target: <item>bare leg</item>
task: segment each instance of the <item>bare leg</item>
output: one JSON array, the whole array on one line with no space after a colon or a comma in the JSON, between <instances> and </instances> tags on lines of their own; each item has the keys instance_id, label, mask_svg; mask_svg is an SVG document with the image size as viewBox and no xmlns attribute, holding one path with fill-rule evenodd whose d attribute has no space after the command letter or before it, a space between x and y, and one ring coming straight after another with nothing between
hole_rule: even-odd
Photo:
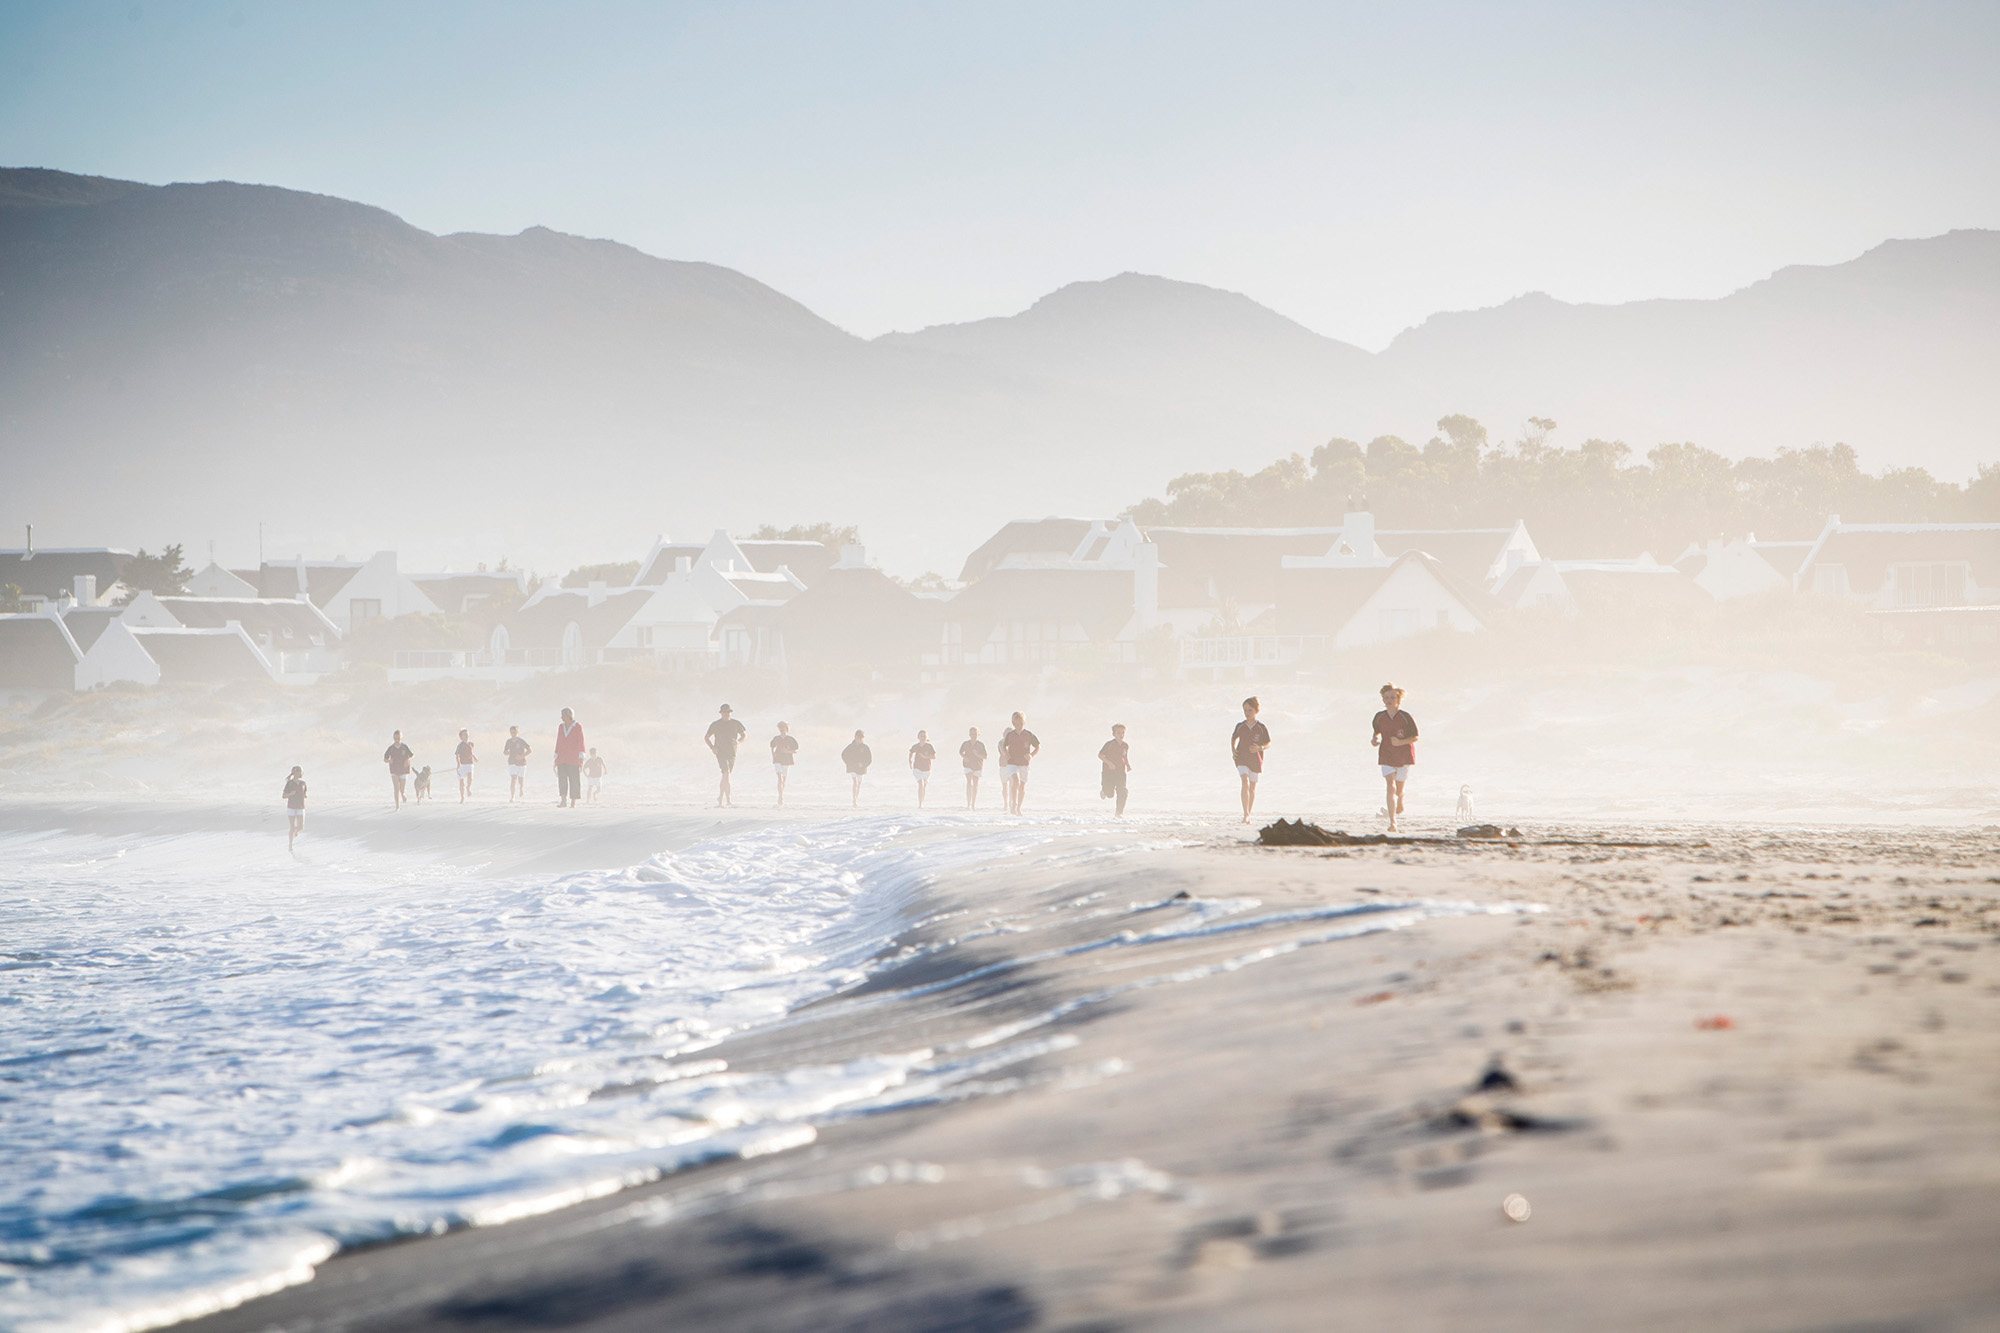
<instances>
[{"instance_id":1,"label":"bare leg","mask_svg":"<svg viewBox=\"0 0 2000 1333\"><path fill-rule=\"evenodd\" d=\"M927 784L925 780L921 779L917 781L917 802L920 809L924 808Z\"/></svg>"},{"instance_id":2,"label":"bare leg","mask_svg":"<svg viewBox=\"0 0 2000 1333\"><path fill-rule=\"evenodd\" d=\"M786 780L786 775L781 769L777 775L777 803L781 808L784 803Z\"/></svg>"},{"instance_id":3,"label":"bare leg","mask_svg":"<svg viewBox=\"0 0 2000 1333\"><path fill-rule=\"evenodd\" d=\"M1121 784L1116 795L1116 816L1122 817L1126 806L1127 796L1126 788Z\"/></svg>"},{"instance_id":4,"label":"bare leg","mask_svg":"<svg viewBox=\"0 0 2000 1333\"><path fill-rule=\"evenodd\" d=\"M1242 822L1246 824L1250 822L1251 813L1254 805L1256 785L1252 778L1247 775L1240 775L1240 796L1243 813Z\"/></svg>"},{"instance_id":5,"label":"bare leg","mask_svg":"<svg viewBox=\"0 0 2000 1333\"><path fill-rule=\"evenodd\" d=\"M1385 777L1385 804L1389 817L1389 830L1393 832L1397 831L1396 815L1399 805L1396 781L1390 777Z\"/></svg>"},{"instance_id":6,"label":"bare leg","mask_svg":"<svg viewBox=\"0 0 2000 1333\"><path fill-rule=\"evenodd\" d=\"M1015 808L1014 812L1017 816L1022 814L1025 798L1026 778L1017 778L1015 792Z\"/></svg>"},{"instance_id":7,"label":"bare leg","mask_svg":"<svg viewBox=\"0 0 2000 1333\"><path fill-rule=\"evenodd\" d=\"M852 781L852 804L854 808L858 808L859 793L861 788L861 777L857 774Z\"/></svg>"},{"instance_id":8,"label":"bare leg","mask_svg":"<svg viewBox=\"0 0 2000 1333\"><path fill-rule=\"evenodd\" d=\"M1397 814L1401 815L1405 809L1404 801L1405 781L1398 780L1394 783L1395 809Z\"/></svg>"}]
</instances>

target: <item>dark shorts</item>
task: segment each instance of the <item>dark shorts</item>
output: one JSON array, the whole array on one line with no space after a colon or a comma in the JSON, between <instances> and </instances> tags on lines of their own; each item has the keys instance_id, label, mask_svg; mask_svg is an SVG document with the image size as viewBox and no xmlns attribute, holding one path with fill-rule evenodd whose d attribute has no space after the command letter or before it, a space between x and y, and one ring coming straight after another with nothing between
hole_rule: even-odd
<instances>
[{"instance_id":1,"label":"dark shorts","mask_svg":"<svg viewBox=\"0 0 2000 1333\"><path fill-rule=\"evenodd\" d=\"M736 753L734 749L724 749L717 747L714 752L720 771L724 773L732 772L736 758Z\"/></svg>"},{"instance_id":2,"label":"dark shorts","mask_svg":"<svg viewBox=\"0 0 2000 1333\"><path fill-rule=\"evenodd\" d=\"M1102 772L1101 791L1101 798L1109 798L1124 793L1127 789L1127 773L1122 770L1107 769Z\"/></svg>"}]
</instances>

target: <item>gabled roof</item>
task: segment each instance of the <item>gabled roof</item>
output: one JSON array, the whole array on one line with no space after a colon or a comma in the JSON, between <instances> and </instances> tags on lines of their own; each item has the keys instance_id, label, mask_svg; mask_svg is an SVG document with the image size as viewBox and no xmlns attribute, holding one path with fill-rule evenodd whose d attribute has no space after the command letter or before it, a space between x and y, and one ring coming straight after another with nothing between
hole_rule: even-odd
<instances>
[{"instance_id":1,"label":"gabled roof","mask_svg":"<svg viewBox=\"0 0 2000 1333\"><path fill-rule=\"evenodd\" d=\"M303 648L317 639L324 645L337 644L341 636L338 628L315 604L293 599L208 598L170 596L158 598L160 605L186 628L221 628L231 621L238 621L254 641L262 642L267 634L273 646Z\"/></svg>"},{"instance_id":2,"label":"gabled roof","mask_svg":"<svg viewBox=\"0 0 2000 1333\"><path fill-rule=\"evenodd\" d=\"M75 669L81 654L73 638L66 632L62 622L51 616L38 614L0 614L0 688L69 690L75 688Z\"/></svg>"},{"instance_id":3,"label":"gabled roof","mask_svg":"<svg viewBox=\"0 0 2000 1333\"><path fill-rule=\"evenodd\" d=\"M1794 577L1815 542L1809 541L1751 541L1751 549L1764 559L1779 574L1789 580Z\"/></svg>"},{"instance_id":4,"label":"gabled roof","mask_svg":"<svg viewBox=\"0 0 2000 1333\"><path fill-rule=\"evenodd\" d=\"M864 663L887 669L909 664L899 660L908 655L912 664L921 643L934 636L940 603L918 597L873 566L830 567L816 582L780 607L754 603L734 609L721 617L721 625L774 625L783 634L786 654L796 662L808 660Z\"/></svg>"},{"instance_id":5,"label":"gabled roof","mask_svg":"<svg viewBox=\"0 0 2000 1333\"><path fill-rule=\"evenodd\" d=\"M515 571L457 572L415 573L407 575L441 611L450 614L463 614L469 598L474 600L520 593L525 575Z\"/></svg>"},{"instance_id":6,"label":"gabled roof","mask_svg":"<svg viewBox=\"0 0 2000 1333\"><path fill-rule=\"evenodd\" d=\"M26 593L52 598L73 590L75 576L95 576L97 592L102 595L121 577L124 567L132 558L131 552L109 548L37 548L31 555L23 549L0 550L0 585L16 584Z\"/></svg>"},{"instance_id":7,"label":"gabled roof","mask_svg":"<svg viewBox=\"0 0 2000 1333\"><path fill-rule=\"evenodd\" d=\"M1370 597L1407 564L1421 567L1482 624L1491 621L1493 598L1458 577L1440 561L1419 551L1408 551L1386 566L1310 567L1285 569L1286 590L1276 606L1280 632L1292 634L1337 634L1364 606Z\"/></svg>"},{"instance_id":8,"label":"gabled roof","mask_svg":"<svg viewBox=\"0 0 2000 1333\"><path fill-rule=\"evenodd\" d=\"M306 593L314 605L325 607L363 566L363 562L324 562L306 561ZM265 563L260 569L257 582L259 595L266 599L290 599L298 596L298 562Z\"/></svg>"},{"instance_id":9,"label":"gabled roof","mask_svg":"<svg viewBox=\"0 0 2000 1333\"><path fill-rule=\"evenodd\" d=\"M130 631L161 669L161 684L208 684L271 678L267 665L248 640L236 631L209 629L134 628Z\"/></svg>"},{"instance_id":10,"label":"gabled roof","mask_svg":"<svg viewBox=\"0 0 2000 1333\"><path fill-rule=\"evenodd\" d=\"M787 568L803 582L809 585L819 575L834 564L839 554L835 548L815 541L742 540L738 544L758 572L767 574L774 573L782 567Z\"/></svg>"},{"instance_id":11,"label":"gabled roof","mask_svg":"<svg viewBox=\"0 0 2000 1333\"><path fill-rule=\"evenodd\" d=\"M962 582L971 583L981 578L1010 556L1029 555L1056 557L1069 557L1090 531L1093 519L1049 517L1044 519L1009 522L968 556L959 577ZM1116 527L1115 521L1109 521L1106 526Z\"/></svg>"},{"instance_id":12,"label":"gabled roof","mask_svg":"<svg viewBox=\"0 0 2000 1333\"><path fill-rule=\"evenodd\" d=\"M799 585L781 573L768 573L734 571L723 573L722 577L741 594L752 601L777 602L789 601L801 591Z\"/></svg>"},{"instance_id":13,"label":"gabled roof","mask_svg":"<svg viewBox=\"0 0 2000 1333\"><path fill-rule=\"evenodd\" d=\"M1450 569L1460 580L1483 586L1515 533L1515 527L1493 529L1425 530L1378 530L1375 534L1377 544L1386 555L1394 556L1415 550L1428 554Z\"/></svg>"},{"instance_id":14,"label":"gabled roof","mask_svg":"<svg viewBox=\"0 0 2000 1333\"><path fill-rule=\"evenodd\" d=\"M633 581L633 586L656 586L665 582L667 576L675 571L678 557L688 559L691 565L699 560L707 544L681 542L659 545Z\"/></svg>"},{"instance_id":15,"label":"gabled roof","mask_svg":"<svg viewBox=\"0 0 2000 1333\"><path fill-rule=\"evenodd\" d=\"M608 591L602 601L591 607L587 589L559 590L517 610L504 621L510 648L560 648L567 625L577 623L585 649L602 648L652 599L655 589L635 587Z\"/></svg>"},{"instance_id":16,"label":"gabled roof","mask_svg":"<svg viewBox=\"0 0 2000 1333\"><path fill-rule=\"evenodd\" d=\"M1343 528L1238 529L1149 527L1145 536L1158 547L1160 564L1160 605L1164 608L1220 608L1226 600L1240 605L1274 603L1278 596L1278 576L1285 556L1322 556L1343 536Z\"/></svg>"},{"instance_id":17,"label":"gabled roof","mask_svg":"<svg viewBox=\"0 0 2000 1333\"><path fill-rule=\"evenodd\" d=\"M997 568L942 604L944 620L981 627L1018 621L1076 621L1095 643L1111 640L1130 623L1135 613L1135 574L1129 569L1070 568ZM967 635L968 644L986 635Z\"/></svg>"},{"instance_id":18,"label":"gabled roof","mask_svg":"<svg viewBox=\"0 0 2000 1333\"><path fill-rule=\"evenodd\" d=\"M63 622L80 650L87 652L104 631L105 627L123 614L122 608L98 606L72 606L61 615Z\"/></svg>"},{"instance_id":19,"label":"gabled roof","mask_svg":"<svg viewBox=\"0 0 2000 1333\"><path fill-rule=\"evenodd\" d=\"M1983 588L2000 587L2000 524L1830 524L1801 562L1797 577L1807 579L1814 564L1842 564L1847 570L1848 586L1859 593L1873 593L1887 582L1891 565L1903 563L1969 563L1973 581Z\"/></svg>"}]
</instances>

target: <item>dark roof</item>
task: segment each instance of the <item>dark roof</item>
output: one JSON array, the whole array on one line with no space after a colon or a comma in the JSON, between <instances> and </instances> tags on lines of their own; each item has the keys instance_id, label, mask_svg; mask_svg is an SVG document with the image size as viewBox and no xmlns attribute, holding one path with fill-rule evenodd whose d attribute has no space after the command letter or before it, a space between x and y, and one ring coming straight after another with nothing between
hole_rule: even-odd
<instances>
[{"instance_id":1,"label":"dark roof","mask_svg":"<svg viewBox=\"0 0 2000 1333\"><path fill-rule=\"evenodd\" d=\"M0 688L71 690L75 688L75 668L78 656L60 623L45 615L0 615Z\"/></svg>"},{"instance_id":2,"label":"dark roof","mask_svg":"<svg viewBox=\"0 0 2000 1333\"><path fill-rule=\"evenodd\" d=\"M100 595L122 576L123 569L133 556L130 552L105 548L37 549L30 557L25 550L0 550L0 585L16 584L26 593L52 598L73 590L75 576L93 575Z\"/></svg>"},{"instance_id":3,"label":"dark roof","mask_svg":"<svg viewBox=\"0 0 2000 1333\"><path fill-rule=\"evenodd\" d=\"M208 684L251 679L269 679L269 673L262 659L241 635L210 630L135 628L131 631L161 669L161 684Z\"/></svg>"},{"instance_id":4,"label":"dark roof","mask_svg":"<svg viewBox=\"0 0 2000 1333\"><path fill-rule=\"evenodd\" d=\"M318 639L323 644L336 644L340 636L314 607L294 599L262 599L163 597L157 600L182 625L191 628L223 628L230 620L238 621L253 640L262 644L268 634L272 646L284 648L305 648Z\"/></svg>"},{"instance_id":5,"label":"dark roof","mask_svg":"<svg viewBox=\"0 0 2000 1333\"><path fill-rule=\"evenodd\" d=\"M1009 556L1029 554L1067 556L1072 554L1090 530L1092 519L1047 518L1010 522L969 555L959 577L962 582L971 583L983 577Z\"/></svg>"},{"instance_id":6,"label":"dark roof","mask_svg":"<svg viewBox=\"0 0 2000 1333\"><path fill-rule=\"evenodd\" d=\"M1483 590L1459 578L1440 561L1420 551L1407 552L1389 566L1283 569L1283 589L1276 608L1277 631L1286 634L1337 634L1389 577L1407 563L1419 564L1481 623L1490 621L1493 603Z\"/></svg>"},{"instance_id":7,"label":"dark roof","mask_svg":"<svg viewBox=\"0 0 2000 1333\"><path fill-rule=\"evenodd\" d=\"M1020 621L1076 621L1094 642L1110 641L1129 623L1134 613L1134 574L1131 570L1082 568L1010 569L995 569L944 603L942 615L946 621L982 626ZM987 636L965 636L968 644Z\"/></svg>"},{"instance_id":8,"label":"dark roof","mask_svg":"<svg viewBox=\"0 0 2000 1333\"><path fill-rule=\"evenodd\" d=\"M510 648L560 648L567 625L578 623L585 649L601 648L610 641L653 596L652 588L628 588L609 591L595 607L589 605L588 589L566 590L552 593L531 605L525 605L504 620Z\"/></svg>"},{"instance_id":9,"label":"dark roof","mask_svg":"<svg viewBox=\"0 0 2000 1333\"><path fill-rule=\"evenodd\" d=\"M88 651L109 624L123 614L122 608L94 606L72 606L63 616L63 622L81 651Z\"/></svg>"},{"instance_id":10,"label":"dark roof","mask_svg":"<svg viewBox=\"0 0 2000 1333\"><path fill-rule=\"evenodd\" d=\"M1974 525L1860 525L1839 527L1825 537L1811 557L1812 564L1840 564L1846 568L1849 587L1858 593L1876 593L1888 580L1890 566L1900 563L1970 563L1973 581L1983 588L2000 588L2000 524Z\"/></svg>"},{"instance_id":11,"label":"dark roof","mask_svg":"<svg viewBox=\"0 0 2000 1333\"><path fill-rule=\"evenodd\" d=\"M1688 577L1670 566L1655 571L1591 569L1561 571L1561 577L1578 609L1585 614L1597 614L1631 608L1657 610L1713 606L1714 598Z\"/></svg>"},{"instance_id":12,"label":"dark roof","mask_svg":"<svg viewBox=\"0 0 2000 1333\"><path fill-rule=\"evenodd\" d=\"M1375 533L1377 544L1386 555L1395 556L1414 550L1425 552L1447 567L1462 581L1483 586L1489 572L1515 530L1510 527L1499 529L1432 530L1382 530Z\"/></svg>"},{"instance_id":13,"label":"dark roof","mask_svg":"<svg viewBox=\"0 0 2000 1333\"><path fill-rule=\"evenodd\" d=\"M1160 569L1159 604L1166 608L1211 607L1219 609L1226 603L1242 604L1274 603L1278 600L1279 574L1284 556L1323 556L1340 540L1341 528L1268 529L1205 529L1156 527L1145 529L1145 535L1159 550Z\"/></svg>"},{"instance_id":14,"label":"dark roof","mask_svg":"<svg viewBox=\"0 0 2000 1333\"><path fill-rule=\"evenodd\" d=\"M746 577L740 573L726 573L722 576L739 592L754 601L789 601L801 590L789 580Z\"/></svg>"},{"instance_id":15,"label":"dark roof","mask_svg":"<svg viewBox=\"0 0 2000 1333\"><path fill-rule=\"evenodd\" d=\"M706 548L706 543L675 543L663 547L655 554L653 560L633 579L633 586L658 586L664 583L668 575L675 571L677 558L688 558L692 564L698 560Z\"/></svg>"},{"instance_id":16,"label":"dark roof","mask_svg":"<svg viewBox=\"0 0 2000 1333\"><path fill-rule=\"evenodd\" d=\"M1777 573L1788 579L1793 578L1813 545L1811 541L1751 542L1751 549L1764 559Z\"/></svg>"},{"instance_id":17,"label":"dark roof","mask_svg":"<svg viewBox=\"0 0 2000 1333\"><path fill-rule=\"evenodd\" d=\"M363 566L358 562L318 562L306 561L306 594L314 604L324 608ZM296 562L263 564L254 581L261 599L294 599L299 592Z\"/></svg>"},{"instance_id":18,"label":"dark roof","mask_svg":"<svg viewBox=\"0 0 2000 1333\"><path fill-rule=\"evenodd\" d=\"M782 567L787 568L803 582L810 584L837 560L839 552L824 543L811 541L741 540L737 544L758 572L771 573Z\"/></svg>"},{"instance_id":19,"label":"dark roof","mask_svg":"<svg viewBox=\"0 0 2000 1333\"><path fill-rule=\"evenodd\" d=\"M413 574L408 576L443 613L460 615L466 608L467 600L519 594L519 582L515 572L487 572Z\"/></svg>"},{"instance_id":20,"label":"dark roof","mask_svg":"<svg viewBox=\"0 0 2000 1333\"><path fill-rule=\"evenodd\" d=\"M786 657L793 662L862 664L889 670L916 665L917 654L934 639L939 603L916 596L873 567L828 569L817 582L771 613L771 621L783 635ZM750 619L740 614L753 608L740 608L727 619Z\"/></svg>"}]
</instances>

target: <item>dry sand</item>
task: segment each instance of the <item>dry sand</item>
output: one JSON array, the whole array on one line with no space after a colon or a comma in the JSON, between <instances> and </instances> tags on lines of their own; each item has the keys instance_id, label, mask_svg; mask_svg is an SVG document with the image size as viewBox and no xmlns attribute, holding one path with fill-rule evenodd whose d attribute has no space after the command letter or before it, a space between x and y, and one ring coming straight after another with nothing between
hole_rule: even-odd
<instances>
[{"instance_id":1,"label":"dry sand","mask_svg":"<svg viewBox=\"0 0 2000 1333\"><path fill-rule=\"evenodd\" d=\"M534 1220L356 1252L328 1263L315 1281L188 1327L222 1330L589 1329L855 1330L1166 1329L1992 1329L2000 1325L2000 847L1992 831L1640 826L1531 827L1537 837L1671 843L1665 848L1464 845L1335 850L1258 848L1213 824L1160 823L1157 849L1107 857L1101 835L1081 832L1054 854L945 878L867 985L708 1052L746 1070L926 1046L953 1060L1032 1041L1036 1051L923 1108L832 1121L810 1149L712 1167ZM1541 912L1463 916L1339 940L1328 934L1394 915L1309 915L1412 898L1535 905ZM1218 921L1300 914L1227 933L1137 939L1246 896L1262 904ZM1517 1193L1531 1212L1514 1223L1501 1205Z\"/></svg>"}]
</instances>

